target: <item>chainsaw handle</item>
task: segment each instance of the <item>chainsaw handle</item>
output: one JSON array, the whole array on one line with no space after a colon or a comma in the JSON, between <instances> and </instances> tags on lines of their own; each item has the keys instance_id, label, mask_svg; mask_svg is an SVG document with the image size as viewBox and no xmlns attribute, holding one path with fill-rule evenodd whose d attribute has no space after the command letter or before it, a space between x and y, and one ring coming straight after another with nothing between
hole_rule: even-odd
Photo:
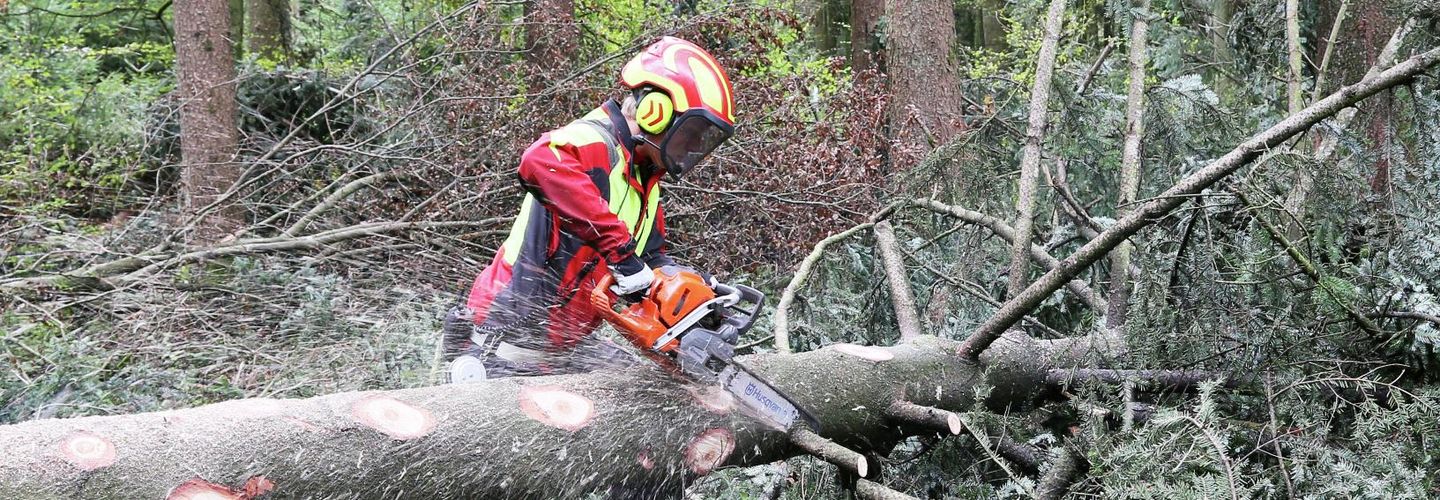
<instances>
[{"instance_id":1,"label":"chainsaw handle","mask_svg":"<svg viewBox=\"0 0 1440 500\"><path fill-rule=\"evenodd\" d=\"M605 320L611 323L624 337L643 351L651 350L652 346L646 344L645 337L650 336L657 337L663 333L663 326L653 321L645 321L640 312L635 310L641 304L632 304L627 307L620 307L615 301L619 298L614 296L610 289L615 283L614 277L607 273L600 278L591 293L590 302L595 311ZM660 327L660 331L656 333L655 329Z\"/></svg>"},{"instance_id":2,"label":"chainsaw handle","mask_svg":"<svg viewBox=\"0 0 1440 500\"><path fill-rule=\"evenodd\" d=\"M742 291L733 286L722 283L715 283L713 289L716 293L716 299L720 300L722 305L726 307L730 307L739 303L744 298Z\"/></svg>"},{"instance_id":3,"label":"chainsaw handle","mask_svg":"<svg viewBox=\"0 0 1440 500\"><path fill-rule=\"evenodd\" d=\"M593 290L591 296L591 304L600 314L604 318L611 321L619 321L620 315L615 309L614 301L609 288L615 284L615 279L612 274L605 273L597 282L596 286Z\"/></svg>"},{"instance_id":4,"label":"chainsaw handle","mask_svg":"<svg viewBox=\"0 0 1440 500\"><path fill-rule=\"evenodd\" d=\"M726 295L723 298L730 302L725 305L736 312L725 319L725 323L736 329L737 335L742 335L753 327L763 306L765 295L754 288L743 285L730 285L721 283L716 285L715 290ZM741 307L742 303L749 304L749 307Z\"/></svg>"}]
</instances>

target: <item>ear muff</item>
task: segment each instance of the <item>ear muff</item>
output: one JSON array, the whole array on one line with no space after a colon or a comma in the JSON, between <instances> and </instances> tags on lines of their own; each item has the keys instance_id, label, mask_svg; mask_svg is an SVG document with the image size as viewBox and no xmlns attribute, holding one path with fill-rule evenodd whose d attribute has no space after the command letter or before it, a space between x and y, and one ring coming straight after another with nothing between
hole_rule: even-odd
<instances>
[{"instance_id":1,"label":"ear muff","mask_svg":"<svg viewBox=\"0 0 1440 500\"><path fill-rule=\"evenodd\" d=\"M642 95L636 105L636 120L641 130L651 134L660 134L668 128L674 116L674 105L670 97L662 92L650 91Z\"/></svg>"}]
</instances>

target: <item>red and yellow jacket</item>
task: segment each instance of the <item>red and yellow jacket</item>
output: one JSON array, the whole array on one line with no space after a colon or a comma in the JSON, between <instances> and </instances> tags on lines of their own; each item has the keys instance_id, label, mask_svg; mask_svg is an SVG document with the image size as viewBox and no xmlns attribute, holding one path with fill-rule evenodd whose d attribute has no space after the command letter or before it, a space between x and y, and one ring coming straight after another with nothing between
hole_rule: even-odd
<instances>
[{"instance_id":1,"label":"red and yellow jacket","mask_svg":"<svg viewBox=\"0 0 1440 500\"><path fill-rule=\"evenodd\" d=\"M626 142L629 131L616 102L610 101L576 121L544 134L523 153L517 175L527 193L507 239L472 285L467 304L484 330L515 336L546 332L551 349L567 349L593 331L600 320L589 304L588 295L608 266L634 256L654 268L673 263L664 253L664 214L660 204L659 175L640 176Z\"/></svg>"}]
</instances>

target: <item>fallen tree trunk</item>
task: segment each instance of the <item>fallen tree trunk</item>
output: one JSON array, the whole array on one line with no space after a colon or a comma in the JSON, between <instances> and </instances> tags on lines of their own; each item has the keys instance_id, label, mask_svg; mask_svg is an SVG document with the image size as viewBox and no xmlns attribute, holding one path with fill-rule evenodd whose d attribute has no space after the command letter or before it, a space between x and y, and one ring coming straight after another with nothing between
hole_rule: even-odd
<instances>
[{"instance_id":1,"label":"fallen tree trunk","mask_svg":"<svg viewBox=\"0 0 1440 500\"><path fill-rule=\"evenodd\" d=\"M615 372L500 380L403 390L344 393L299 400L245 399L180 410L131 415L40 420L0 427L0 446L8 452L0 462L0 498L185 498L207 491L245 499L266 491L281 497L364 498L425 497L568 498L616 488L624 498L680 490L687 482L720 466L756 465L803 453L785 436L739 414L731 397L708 388L682 386L646 365ZM835 346L803 354L748 356L748 364L814 413L824 424L820 434L851 449L886 452L904 435L934 431L932 421L910 421L890 409L896 401L955 411L972 407L976 384L987 382L995 387L986 403L995 408L1027 403L1045 379L1048 369L1080 362L1071 352L1098 352L1089 338L1041 341L1013 333L997 344L975 365L954 355L958 343L926 336L894 347Z\"/></svg>"}]
</instances>

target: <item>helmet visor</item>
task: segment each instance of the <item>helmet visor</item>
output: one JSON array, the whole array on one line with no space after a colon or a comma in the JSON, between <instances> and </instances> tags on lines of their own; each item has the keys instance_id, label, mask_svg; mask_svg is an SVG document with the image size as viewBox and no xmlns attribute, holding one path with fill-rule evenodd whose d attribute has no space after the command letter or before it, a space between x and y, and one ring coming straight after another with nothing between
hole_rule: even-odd
<instances>
[{"instance_id":1,"label":"helmet visor","mask_svg":"<svg viewBox=\"0 0 1440 500\"><path fill-rule=\"evenodd\" d=\"M676 178L700 163L716 148L733 134L733 127L703 112L697 113L692 110L679 116L660 146L661 152L667 172Z\"/></svg>"}]
</instances>

